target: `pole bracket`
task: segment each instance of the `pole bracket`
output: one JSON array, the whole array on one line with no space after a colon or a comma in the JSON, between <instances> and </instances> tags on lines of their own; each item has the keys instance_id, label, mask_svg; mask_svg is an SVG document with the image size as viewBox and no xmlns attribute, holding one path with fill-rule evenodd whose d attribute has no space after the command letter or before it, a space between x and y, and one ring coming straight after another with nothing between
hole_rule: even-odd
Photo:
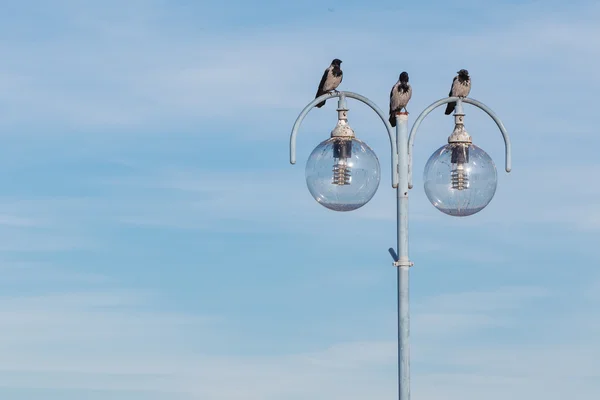
<instances>
[{"instance_id":1,"label":"pole bracket","mask_svg":"<svg viewBox=\"0 0 600 400\"><path fill-rule=\"evenodd\" d=\"M393 264L394 267L410 267L414 266L414 262L406 260L407 261L395 261Z\"/></svg>"},{"instance_id":2,"label":"pole bracket","mask_svg":"<svg viewBox=\"0 0 600 400\"><path fill-rule=\"evenodd\" d=\"M396 267L410 267L414 266L414 262L408 261L410 260L399 260L398 256L396 252L393 248L389 248L388 250L394 261L393 266Z\"/></svg>"}]
</instances>

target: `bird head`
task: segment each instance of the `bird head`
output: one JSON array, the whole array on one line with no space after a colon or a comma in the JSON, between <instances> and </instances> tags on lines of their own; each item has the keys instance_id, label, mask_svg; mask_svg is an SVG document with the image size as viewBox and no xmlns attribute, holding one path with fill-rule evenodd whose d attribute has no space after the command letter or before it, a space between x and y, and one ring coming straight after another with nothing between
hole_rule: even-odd
<instances>
[{"instance_id":1,"label":"bird head","mask_svg":"<svg viewBox=\"0 0 600 400\"><path fill-rule=\"evenodd\" d=\"M408 83L409 79L408 73L405 71L401 73L399 77L399 81L402 83Z\"/></svg>"},{"instance_id":2,"label":"bird head","mask_svg":"<svg viewBox=\"0 0 600 400\"><path fill-rule=\"evenodd\" d=\"M469 73L468 70L464 69L462 69L457 72L457 73L461 78L465 79L469 77Z\"/></svg>"},{"instance_id":3,"label":"bird head","mask_svg":"<svg viewBox=\"0 0 600 400\"><path fill-rule=\"evenodd\" d=\"M331 63L331 65L336 66L340 67L339 66L341 65L342 61L336 58L337 59L334 59Z\"/></svg>"}]
</instances>

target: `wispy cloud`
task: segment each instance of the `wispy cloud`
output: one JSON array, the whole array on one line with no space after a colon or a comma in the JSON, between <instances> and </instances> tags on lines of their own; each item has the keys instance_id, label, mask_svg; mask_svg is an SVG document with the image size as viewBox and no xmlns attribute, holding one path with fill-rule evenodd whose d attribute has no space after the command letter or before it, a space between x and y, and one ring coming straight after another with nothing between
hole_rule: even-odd
<instances>
[{"instance_id":1,"label":"wispy cloud","mask_svg":"<svg viewBox=\"0 0 600 400\"><path fill-rule=\"evenodd\" d=\"M444 294L431 297L421 306L425 308L434 308L443 312L450 312L453 310L468 310L485 313L489 311L510 310L518 308L523 305L523 302L528 300L543 299L549 295L548 290L538 287L504 287L494 291L480 291Z\"/></svg>"},{"instance_id":2,"label":"wispy cloud","mask_svg":"<svg viewBox=\"0 0 600 400\"><path fill-rule=\"evenodd\" d=\"M72 4L51 13L64 24L69 35L58 35L41 42L27 42L12 46L5 44L0 51L15 62L5 66L0 80L11 95L3 100L11 109L9 123L32 124L22 110L34 110L39 117L57 126L88 130L129 128L164 129L178 124L178 120L218 123L221 118L243 117L257 129L266 117L276 123L285 121L313 95L315 82L331 56L330 49L321 45L322 36L330 34L330 28L319 24L279 24L270 29L249 28L246 36L237 32L226 34L200 30L170 30L158 23L159 15L174 18L161 4L140 2L134 7L119 7L120 13L108 13L109 7L78 6ZM523 7L519 18L508 24L502 18L490 27L454 32L443 43L424 26L414 25L417 32L396 54L372 43L385 42L387 31L375 23L378 11L370 11L370 23L354 25L336 45L336 52L347 61L345 87L374 96L384 104L390 80L396 76L400 54L410 54L423 65L438 65L441 61L458 62L458 58L447 44L469 37L461 54L462 62L470 64L478 81L474 95L490 91L492 84L496 102L511 100L522 109L528 96L513 97L511 91L515 88L534 84L544 91L539 84L559 72L574 74L589 71L584 63L575 62L584 55L589 59L598 31L591 17L582 22L579 13L568 16L542 16L531 8ZM420 108L446 93L449 72L427 67L413 74L417 92L413 107ZM547 72L542 68L534 75L526 73L511 75L510 84L498 86L493 78L527 59L539 62L541 56L551 56L554 68ZM585 9L590 16L598 13L597 7L580 6L576 10ZM520 7L514 5L499 11L499 15ZM357 68L368 71L377 67L378 74L370 72L358 74ZM401 63L408 69L413 64L403 57ZM286 68L287 74L272 73L279 68ZM363 59L377 59L369 66ZM101 61L111 59L110 68ZM504 106L515 116L517 110ZM430 79L422 79L426 72ZM486 62L481 63L483 52ZM278 114L273 111L288 110Z\"/></svg>"},{"instance_id":3,"label":"wispy cloud","mask_svg":"<svg viewBox=\"0 0 600 400\"><path fill-rule=\"evenodd\" d=\"M0 367L11 380L2 382L4 387L34 387L157 392L224 399L264 399L312 397L323 398L342 393L349 399L358 399L374 390L381 395L392 395L395 389L395 343L391 341L369 341L338 343L328 347L316 347L310 352L264 356L248 356L208 355L216 337L206 336L209 331L220 332L218 320L189 315L153 311L147 314L136 310L150 299L134 293L101 292L82 294L74 293L28 298L3 298L1 310L3 359ZM443 392L451 400L459 398L460 389L466 385L474 390L465 398L473 398L485 390L494 390L493 399L513 393L516 387L522 393L554 396L553 389L539 384L545 379L561 376L566 371L573 380L563 382L559 390L581 387L588 393L594 393L593 385L586 377L592 378L597 361L595 355L600 349L589 341L579 346L557 347L557 335L549 334L550 340L538 345L509 344L483 347L455 337L450 347L446 340L450 319L437 321L428 335L416 334L428 320L416 318L413 324L415 381L414 392L427 399L438 398ZM505 301L511 301L510 308L519 307L527 298L548 295L543 289L522 287L484 293L450 293L423 302L415 312L422 315L454 305L468 311L484 310L491 317L507 307ZM428 372L432 368L450 368L456 372ZM57 349L57 344L69 342L72 350ZM512 326L512 332L523 331L524 327ZM562 365L559 371L552 365ZM185 347L198 349L190 352Z\"/></svg>"},{"instance_id":4,"label":"wispy cloud","mask_svg":"<svg viewBox=\"0 0 600 400\"><path fill-rule=\"evenodd\" d=\"M287 170L276 173L257 170L222 172L184 168L148 171L136 176L106 179L103 184L118 187L138 188L135 197L129 198L118 212L120 221L134 224L203 229L218 229L217 221L232 220L267 223L281 223L283 228L286 220L301 215L314 221L357 219L363 223L382 221L395 222L394 192L383 181L376 196L363 208L343 216L324 210L311 198L305 185L302 166L282 166ZM485 210L473 217L460 219L460 226L467 230L479 229L493 223L498 232L518 226L527 226L532 223L545 224L560 224L576 230L596 232L600 227L596 218L600 209L587 201L598 194L597 186L588 184L598 172L596 166L576 166L566 165L558 169L523 166L513 173L517 179L502 179L495 197L489 207L494 211ZM411 192L411 220L430 225L456 226L458 220L441 214L429 203L420 184L421 177L415 178L415 187ZM156 200L139 204L138 196L147 197L147 193L152 193ZM473 259L478 259L478 248L472 248L467 255ZM431 245L441 250L448 248L442 241ZM178 206L164 208L165 201ZM556 190L557 181L561 186L561 191ZM294 230L299 231L303 226L294 226ZM571 204L569 208L564 209L564 204Z\"/></svg>"}]
</instances>

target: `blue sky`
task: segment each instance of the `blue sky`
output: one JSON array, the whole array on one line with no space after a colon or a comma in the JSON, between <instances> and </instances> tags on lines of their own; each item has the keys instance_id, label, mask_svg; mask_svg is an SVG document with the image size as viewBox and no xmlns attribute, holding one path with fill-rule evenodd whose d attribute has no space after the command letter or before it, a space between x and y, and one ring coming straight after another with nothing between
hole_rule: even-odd
<instances>
[{"instance_id":1,"label":"blue sky","mask_svg":"<svg viewBox=\"0 0 600 400\"><path fill-rule=\"evenodd\" d=\"M395 194L390 186L388 141L378 116L351 100L349 118L355 132L380 155L382 182L372 202L351 213L334 213L315 203L304 184L304 161L335 125L335 101L310 114L298 137L298 165L288 164L289 131L297 115L313 97L323 70L333 58L342 58L345 77L340 89L362 93L386 109L389 91L403 69L409 72L414 93L409 107L411 122L429 104L446 95L457 69L468 68L474 81L471 96L491 106L504 121L513 143L513 173L503 173L503 141L493 122L469 106L466 123L474 141L496 160L499 182L495 197L485 210L468 218L452 218L436 210L425 197L421 172L430 154L445 142L453 126L440 108L423 124L415 145L414 188L410 193L410 255L416 266L411 270L413 398L468 400L596 398L600 397L600 251L600 197L596 92L600 90L599 6L593 2L501 2L476 1L423 3L334 1L75 1L3 1L0 18L0 262L0 398L8 400L100 399L123 400L269 400L394 398L396 392L395 325L395 272L386 249L395 243Z\"/></svg>"}]
</instances>

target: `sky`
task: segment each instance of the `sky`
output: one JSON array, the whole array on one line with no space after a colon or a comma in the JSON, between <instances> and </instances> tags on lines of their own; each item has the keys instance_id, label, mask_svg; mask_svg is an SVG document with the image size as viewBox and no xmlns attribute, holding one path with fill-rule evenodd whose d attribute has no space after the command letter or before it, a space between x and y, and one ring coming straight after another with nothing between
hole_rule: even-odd
<instances>
[{"instance_id":1,"label":"sky","mask_svg":"<svg viewBox=\"0 0 600 400\"><path fill-rule=\"evenodd\" d=\"M439 108L424 121L414 147L414 188L410 191L411 325L412 397L421 400L466 400L600 398L600 202L600 170L596 96L600 88L600 6L594 1L471 1L453 2L343 1L200 1L182 0L26 1L0 1L0 397L4 400L248 400L396 398L396 273L387 249L395 244L395 193L390 184L389 140L378 116L357 101L348 100L350 125L380 158L382 178L377 194L366 206L352 212L338 213L317 205L305 186L304 166L311 150L328 136L336 121L335 100L309 114L298 135L297 165L289 164L289 133L298 114L314 97L320 77L333 58L343 59L344 80L339 89L360 93L387 110L389 91L401 71L408 71L414 94L408 107L411 124L425 107L446 95L459 68L468 68L474 81L470 96L490 106L502 118L513 143L513 172L504 172L504 142L493 121L475 107L465 106L466 126L474 141L495 160L499 178L495 197L483 211L466 218L451 217L436 210L424 196L422 171L429 156L446 142L454 123Z\"/></svg>"}]
</instances>

